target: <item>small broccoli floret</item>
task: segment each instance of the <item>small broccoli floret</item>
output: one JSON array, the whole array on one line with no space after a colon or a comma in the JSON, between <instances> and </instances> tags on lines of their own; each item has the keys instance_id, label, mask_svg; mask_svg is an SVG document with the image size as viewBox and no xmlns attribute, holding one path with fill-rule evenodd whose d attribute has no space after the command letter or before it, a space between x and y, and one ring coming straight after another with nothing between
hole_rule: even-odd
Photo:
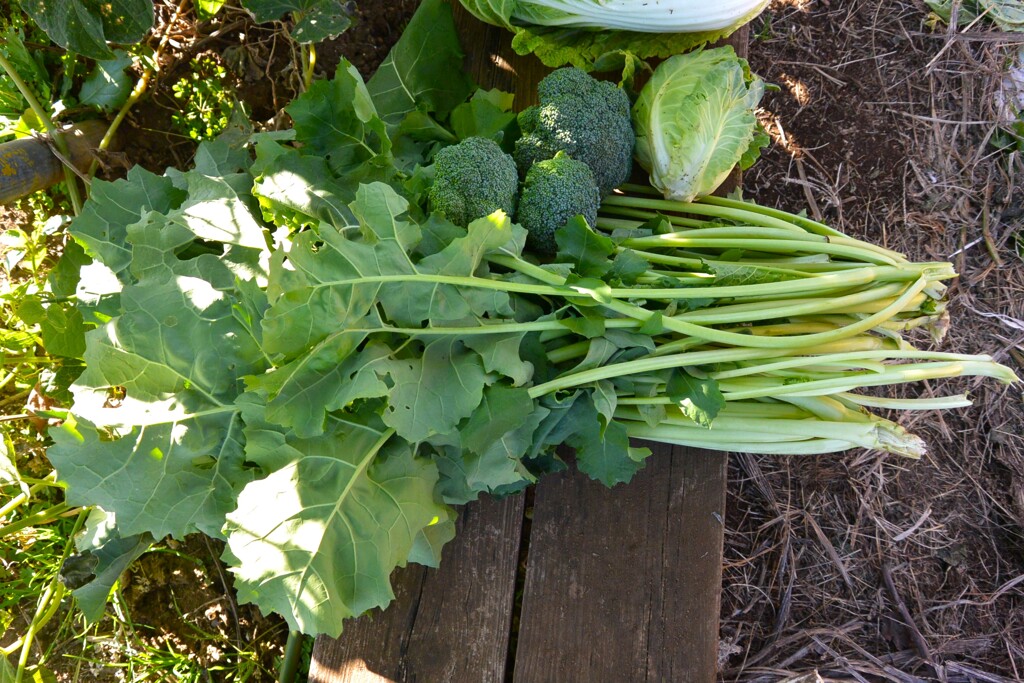
<instances>
[{"instance_id":1,"label":"small broccoli floret","mask_svg":"<svg viewBox=\"0 0 1024 683\"><path fill-rule=\"evenodd\" d=\"M435 155L434 180L428 195L430 210L444 215L450 222L464 227L474 220L500 209L510 216L515 213L519 179L514 159L491 140L479 137L470 137L456 144L444 148Z\"/></svg>"},{"instance_id":2,"label":"small broccoli floret","mask_svg":"<svg viewBox=\"0 0 1024 683\"><path fill-rule=\"evenodd\" d=\"M587 165L568 156L563 152L558 152L554 158L540 161L532 165L526 175L520 199L517 220L528 232L527 247L540 255L553 255L558 251L554 233L576 215L582 215L591 227L595 224L601 196L593 174Z\"/></svg>"},{"instance_id":3,"label":"small broccoli floret","mask_svg":"<svg viewBox=\"0 0 1024 683\"><path fill-rule=\"evenodd\" d=\"M627 180L631 172L635 136L631 122L630 102L625 92L612 83L597 80L574 66L553 71L538 84L539 105L525 109L517 119L523 134L516 144L514 155L520 175L524 177L533 163L552 158L559 150L588 165L592 171L603 197Z\"/></svg>"}]
</instances>

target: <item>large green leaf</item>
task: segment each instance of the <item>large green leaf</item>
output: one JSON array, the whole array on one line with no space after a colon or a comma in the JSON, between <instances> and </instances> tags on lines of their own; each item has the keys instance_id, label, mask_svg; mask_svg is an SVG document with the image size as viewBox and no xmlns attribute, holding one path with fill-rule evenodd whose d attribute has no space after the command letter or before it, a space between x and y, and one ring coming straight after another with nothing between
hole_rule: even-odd
<instances>
[{"instance_id":1,"label":"large green leaf","mask_svg":"<svg viewBox=\"0 0 1024 683\"><path fill-rule=\"evenodd\" d=\"M650 452L647 448L631 448L625 426L618 422L604 424L591 397L576 402L572 416L573 433L566 439L566 443L576 449L577 465L580 470L609 487L630 481L637 471L641 470Z\"/></svg>"},{"instance_id":2,"label":"large green leaf","mask_svg":"<svg viewBox=\"0 0 1024 683\"><path fill-rule=\"evenodd\" d=\"M348 61L342 60L332 81L315 81L307 92L286 107L286 112L292 117L298 141L303 143L303 152L326 157L333 172L351 179L385 179L393 172L390 140L384 122L377 113L374 103L358 71Z\"/></svg>"},{"instance_id":3,"label":"large green leaf","mask_svg":"<svg viewBox=\"0 0 1024 683\"><path fill-rule=\"evenodd\" d=\"M571 65L586 70L610 70L610 64L620 68L625 62L627 70L635 69L632 59L663 58L689 51L728 36L735 28L716 31L689 33L671 33L641 32L534 26L517 26L512 41L512 48L520 55L533 54L549 67Z\"/></svg>"},{"instance_id":4,"label":"large green leaf","mask_svg":"<svg viewBox=\"0 0 1024 683\"><path fill-rule=\"evenodd\" d=\"M166 213L179 206L186 196L185 192L175 187L170 178L158 176L136 165L130 170L126 179L110 182L97 180L92 183L90 200L86 203L80 216L74 219L68 229L85 247L88 254L101 262L115 273L119 274L126 271L132 258L131 249L127 242L127 228L138 221L148 212Z\"/></svg>"},{"instance_id":5,"label":"large green leaf","mask_svg":"<svg viewBox=\"0 0 1024 683\"><path fill-rule=\"evenodd\" d=\"M287 260L279 256L272 265L269 290L271 306L263 321L264 350L279 357L275 371L248 380L250 387L266 394L272 418L306 436L319 433L327 412L343 408L355 399L389 395L390 406L385 419L405 438L414 440L451 430L479 404L485 373L482 356L456 340L432 332L421 345L408 347L401 355L379 352L372 344L357 353L369 335L397 328L416 328L425 322L436 328L492 315L512 315L507 292L430 281L422 275L469 278L479 270L486 254L505 248L518 249L523 239L521 231L499 214L473 222L463 236L454 239L440 251L414 263L409 256L420 236L419 227L403 218L409 205L388 186L379 183L361 187L350 209L360 223L342 231L323 223L319 231L298 234L288 247ZM528 371L513 355L514 347L506 346L498 359L486 354L490 362L522 379ZM383 383L384 376L390 376L393 388Z\"/></svg>"},{"instance_id":6,"label":"large green leaf","mask_svg":"<svg viewBox=\"0 0 1024 683\"><path fill-rule=\"evenodd\" d=\"M112 59L115 53L108 47L107 42L128 44L140 42L153 25L154 17L153 3L148 0L22 0L21 6L55 43L69 50L96 59Z\"/></svg>"},{"instance_id":7,"label":"large green leaf","mask_svg":"<svg viewBox=\"0 0 1024 683\"><path fill-rule=\"evenodd\" d=\"M434 434L451 432L462 419L469 416L481 401L486 378L480 357L465 347L458 338L445 336L435 339L426 344L421 357L397 360L391 365L389 373L394 384L388 399L389 404L384 414L384 421L401 436L411 442L417 442Z\"/></svg>"},{"instance_id":8,"label":"large green leaf","mask_svg":"<svg viewBox=\"0 0 1024 683\"><path fill-rule=\"evenodd\" d=\"M389 578L393 569L406 563L416 543L423 557L422 541L416 541L426 527L449 520L449 510L434 500L435 466L427 460L414 457L411 446L391 437L392 431L372 428L366 421L332 418L323 436L312 439L285 438L296 459L261 480L250 483L239 495L237 509L229 514L225 531L229 543L226 557L233 566L239 599L282 614L291 627L307 633L326 633L336 637L341 631L343 620L389 603L394 597Z\"/></svg>"},{"instance_id":9,"label":"large green leaf","mask_svg":"<svg viewBox=\"0 0 1024 683\"><path fill-rule=\"evenodd\" d=\"M366 85L381 118L391 126L397 126L407 114L417 109L434 113L443 119L455 107L464 102L473 90L472 82L463 70L463 55L456 32L450 5L443 0L423 0L399 40Z\"/></svg>"},{"instance_id":10,"label":"large green leaf","mask_svg":"<svg viewBox=\"0 0 1024 683\"><path fill-rule=\"evenodd\" d=\"M244 324L236 318L233 300L204 280L178 276L162 282L149 281L126 288L122 294L123 314L87 334L86 370L72 387L75 398L71 419L52 431L55 444L48 453L62 480L68 483L67 499L73 505L99 505L117 516L122 536L148 532L157 537L169 534L178 537L197 530L217 537L238 487L246 481L239 410L234 404L242 375L256 373L265 359Z\"/></svg>"},{"instance_id":11,"label":"large green leaf","mask_svg":"<svg viewBox=\"0 0 1024 683\"><path fill-rule=\"evenodd\" d=\"M472 14L482 21L490 24L512 29L510 21L517 0L460 0L462 5Z\"/></svg>"},{"instance_id":12,"label":"large green leaf","mask_svg":"<svg viewBox=\"0 0 1024 683\"><path fill-rule=\"evenodd\" d=\"M82 104L93 105L108 112L120 107L127 100L132 88L132 78L125 72L133 63L133 58L122 50L117 50L113 59L99 61L83 83L79 91L79 99Z\"/></svg>"},{"instance_id":13,"label":"large green leaf","mask_svg":"<svg viewBox=\"0 0 1024 683\"><path fill-rule=\"evenodd\" d=\"M111 592L116 582L127 567L151 547L153 539L148 533L123 538L118 533L113 515L97 507L90 512L85 528L80 536L75 539L78 554L70 556L62 565L60 575L62 582L73 591L77 605L88 623L95 623L101 619Z\"/></svg>"},{"instance_id":14,"label":"large green leaf","mask_svg":"<svg viewBox=\"0 0 1024 683\"><path fill-rule=\"evenodd\" d=\"M683 369L674 369L666 385L666 392L677 405L683 414L701 426L707 428L711 428L714 420L726 403L717 381L712 378L700 378Z\"/></svg>"},{"instance_id":15,"label":"large green leaf","mask_svg":"<svg viewBox=\"0 0 1024 683\"><path fill-rule=\"evenodd\" d=\"M523 464L522 459L532 444L534 432L548 413L547 409L536 405L524 389L495 384L486 388L482 400L471 415L460 425L458 431L430 441L441 450L442 456L437 461L443 477L439 488L449 503L463 503L476 499L481 492L494 492L506 487L532 483L535 479Z\"/></svg>"},{"instance_id":16,"label":"large green leaf","mask_svg":"<svg viewBox=\"0 0 1024 683\"><path fill-rule=\"evenodd\" d=\"M334 180L326 160L322 157L301 154L297 151L284 151L277 153L275 142L257 146L257 157L260 168L253 191L259 202L264 218L278 225L290 227L297 231L307 227L316 227L323 221L339 229L356 221L346 204L354 199L355 187ZM261 154L275 154L273 158L260 158Z\"/></svg>"},{"instance_id":17,"label":"large green leaf","mask_svg":"<svg viewBox=\"0 0 1024 683\"><path fill-rule=\"evenodd\" d=\"M25 45L23 31L5 23L0 32L0 52L9 61L23 81L27 83L41 100L49 101L51 96L50 77ZM0 69L0 121L3 117L18 118L28 106L18 88L4 71Z\"/></svg>"},{"instance_id":18,"label":"large green leaf","mask_svg":"<svg viewBox=\"0 0 1024 683\"><path fill-rule=\"evenodd\" d=\"M287 14L291 14L294 24L290 32L293 38L300 43L315 43L341 34L351 25L352 21L348 7L349 3L344 0L243 0L242 5L253 13L257 22L266 22L281 19Z\"/></svg>"}]
</instances>

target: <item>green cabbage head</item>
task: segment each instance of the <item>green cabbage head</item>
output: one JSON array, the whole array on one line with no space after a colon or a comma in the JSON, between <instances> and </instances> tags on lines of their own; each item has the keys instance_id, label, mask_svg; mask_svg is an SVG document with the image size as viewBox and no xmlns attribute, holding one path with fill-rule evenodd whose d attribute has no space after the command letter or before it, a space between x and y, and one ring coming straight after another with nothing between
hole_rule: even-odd
<instances>
[{"instance_id":1,"label":"green cabbage head","mask_svg":"<svg viewBox=\"0 0 1024 683\"><path fill-rule=\"evenodd\" d=\"M632 113L637 139L635 153L637 162L649 172L652 185L662 191L667 198L688 201L710 194L722 183L760 137L755 111L764 91L764 82L752 75L746 61L738 57L730 46L673 56L659 65L635 102Z\"/></svg>"}]
</instances>

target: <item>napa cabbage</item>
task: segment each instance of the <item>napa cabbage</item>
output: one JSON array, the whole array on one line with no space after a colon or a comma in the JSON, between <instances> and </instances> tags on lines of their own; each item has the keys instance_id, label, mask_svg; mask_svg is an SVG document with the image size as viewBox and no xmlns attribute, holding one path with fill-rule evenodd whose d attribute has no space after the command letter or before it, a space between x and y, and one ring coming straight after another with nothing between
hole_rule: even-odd
<instances>
[{"instance_id":1,"label":"napa cabbage","mask_svg":"<svg viewBox=\"0 0 1024 683\"><path fill-rule=\"evenodd\" d=\"M586 69L601 67L601 62L611 55L627 53L638 58L665 57L724 38L762 12L768 4L767 0L460 0L465 8L482 21L514 31L513 48L520 54L533 53L549 66L569 64Z\"/></svg>"}]
</instances>

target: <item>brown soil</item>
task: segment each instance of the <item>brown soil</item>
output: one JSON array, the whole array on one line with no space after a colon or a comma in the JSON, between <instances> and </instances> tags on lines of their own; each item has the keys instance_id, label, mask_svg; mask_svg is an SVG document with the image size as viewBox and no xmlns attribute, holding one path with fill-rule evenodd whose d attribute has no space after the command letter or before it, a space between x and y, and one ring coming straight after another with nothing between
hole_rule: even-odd
<instances>
[{"instance_id":1,"label":"brown soil","mask_svg":"<svg viewBox=\"0 0 1024 683\"><path fill-rule=\"evenodd\" d=\"M983 382L949 383L922 388L925 394L940 395L968 390L977 403L972 409L898 416L901 422L929 441L931 452L920 462L904 462L863 452L825 457L786 459L737 455L731 459L721 634L725 681L770 681L815 670L828 679L902 681L1020 680L1024 673L1024 439L1020 391ZM943 25L933 29L922 3L823 0L802 2L777 0L752 29L751 67L781 89L764 99L764 119L775 144L745 178L745 192L760 202L807 212L845 231L909 254L915 260L953 260L962 276L951 288L952 327L939 350L987 354L1024 371L1024 264L1014 243L1021 231L1021 159L996 152L986 143L996 126L992 92L1012 39L976 28L962 37Z\"/></svg>"}]
</instances>

